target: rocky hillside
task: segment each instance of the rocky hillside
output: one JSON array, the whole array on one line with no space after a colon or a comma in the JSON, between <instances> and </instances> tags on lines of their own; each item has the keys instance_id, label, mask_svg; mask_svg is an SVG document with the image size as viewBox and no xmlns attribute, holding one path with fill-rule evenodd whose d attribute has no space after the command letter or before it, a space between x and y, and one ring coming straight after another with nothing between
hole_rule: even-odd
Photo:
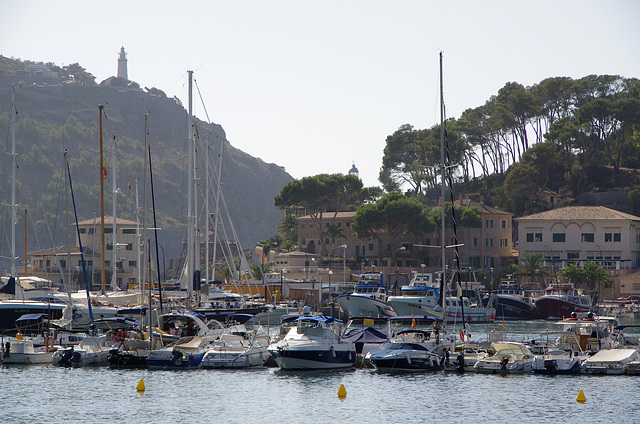
<instances>
[{"instance_id":1,"label":"rocky hillside","mask_svg":"<svg viewBox=\"0 0 640 424\"><path fill-rule=\"evenodd\" d=\"M112 139L116 141L117 209L119 217L135 220L135 182L138 177L139 195L142 200L145 113L149 113L148 127L152 158L154 185L160 240L168 258L181 256L181 241L186 238L187 191L186 180L188 159L187 140L187 112L178 100L166 97L160 90L146 91L124 87L96 86L28 76L7 70L0 70L0 87L3 91L0 113L3 149L6 153L11 150L10 131L10 88L16 85L17 120L16 124L18 197L20 221L18 225L18 252L23 252L23 210L28 209L28 242L30 251L48 248L66 243L63 151L67 150L80 221L100 214L99 116L98 105L104 105L103 126L103 153L107 162L109 178L105 183L105 214L111 215ZM204 174L207 139L211 174L215 177L222 142L222 192L236 232L244 248L250 248L258 241L273 235L282 213L273 205L273 197L291 177L281 166L266 163L235 148L227 141L222 126L196 121L199 136L198 155L198 172ZM10 208L3 206L10 202L10 155L4 155L0 168L0 194L3 204L1 219L3 241L0 245L0 256L9 256L10 224ZM205 177L200 178L200 205L204 205ZM52 243L47 224L54 238ZM215 199L211 189L210 198Z\"/></svg>"}]
</instances>

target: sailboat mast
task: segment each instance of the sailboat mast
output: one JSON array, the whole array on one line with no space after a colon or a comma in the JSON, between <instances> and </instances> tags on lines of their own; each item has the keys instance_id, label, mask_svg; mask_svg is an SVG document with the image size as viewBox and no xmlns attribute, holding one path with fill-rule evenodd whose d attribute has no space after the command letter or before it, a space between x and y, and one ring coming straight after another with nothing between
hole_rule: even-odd
<instances>
[{"instance_id":1,"label":"sailboat mast","mask_svg":"<svg viewBox=\"0 0 640 424\"><path fill-rule=\"evenodd\" d=\"M193 163L194 162L193 147L192 98L192 85L193 71L188 71L188 119L187 123L188 131L188 179L187 177L188 191L187 216L188 220L187 249L187 267L186 271L187 287L187 295L188 293L187 303L191 303L193 292L193 283L192 283L194 268L194 220L192 208L193 200L193 187L194 177L193 172L194 168Z\"/></svg>"},{"instance_id":2,"label":"sailboat mast","mask_svg":"<svg viewBox=\"0 0 640 424\"><path fill-rule=\"evenodd\" d=\"M206 140L206 145L204 150L205 154L205 194L206 192L205 201L205 217L206 215L205 224L205 253L206 257L205 264L205 279L208 284L210 277L209 269L210 271L209 256L209 224L210 220L209 201L209 184L210 180L209 175L209 152L210 148L209 141L209 136L207 133Z\"/></svg>"},{"instance_id":3,"label":"sailboat mast","mask_svg":"<svg viewBox=\"0 0 640 424\"><path fill-rule=\"evenodd\" d=\"M142 267L144 262L141 257L141 240L140 227L139 210L138 183L138 176L136 173L134 176L135 181L136 211L136 241L137 245L136 249L137 257L137 279L139 285L142 280ZM146 120L146 113L145 115L145 122Z\"/></svg>"},{"instance_id":4,"label":"sailboat mast","mask_svg":"<svg viewBox=\"0 0 640 424\"><path fill-rule=\"evenodd\" d=\"M445 164L444 141L444 106L443 83L443 56L441 51L439 57L440 89L440 139L441 155L440 159L441 169L441 200L442 204L441 221L441 244L442 264L441 295L442 299L443 313L446 317L445 305L445 301L446 295L444 291L446 286L446 239L445 208Z\"/></svg>"},{"instance_id":5,"label":"sailboat mast","mask_svg":"<svg viewBox=\"0 0 640 424\"><path fill-rule=\"evenodd\" d=\"M112 132L112 218L113 222L112 227L112 269L111 290L115 290L117 279L117 239L116 210L117 189L116 180L116 139Z\"/></svg>"},{"instance_id":6,"label":"sailboat mast","mask_svg":"<svg viewBox=\"0 0 640 424\"><path fill-rule=\"evenodd\" d=\"M104 172L106 168L103 157L103 136L102 125L103 105L99 105L99 140L100 154L99 152L100 160L100 198L101 220L100 226L101 242L101 294L105 295L105 258L104 217L104 198L103 194L104 190Z\"/></svg>"},{"instance_id":7,"label":"sailboat mast","mask_svg":"<svg viewBox=\"0 0 640 424\"><path fill-rule=\"evenodd\" d=\"M15 227L16 219L16 153L15 130L16 126L15 115L16 117L15 94L15 88L12 86L11 97L11 141L12 145L11 156L11 211L12 215L11 228L11 276L16 277L17 273L16 266L16 231Z\"/></svg>"}]
</instances>

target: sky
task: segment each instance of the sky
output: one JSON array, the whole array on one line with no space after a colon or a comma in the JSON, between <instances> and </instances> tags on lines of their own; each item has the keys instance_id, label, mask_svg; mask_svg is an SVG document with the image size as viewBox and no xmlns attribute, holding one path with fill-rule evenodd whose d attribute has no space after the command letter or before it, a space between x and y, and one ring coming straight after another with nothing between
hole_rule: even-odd
<instances>
[{"instance_id":1,"label":"sky","mask_svg":"<svg viewBox=\"0 0 640 424\"><path fill-rule=\"evenodd\" d=\"M381 185L378 180L386 137L407 123L421 130L439 124L439 52L443 53L443 83L447 117L458 118L465 109L479 107L509 81L531 86L549 77L562 76L577 78L592 74L610 74L640 78L640 2L635 0L582 0L492 1L470 0L432 1L327 0L319 2L297 0L243 1L196 0L185 2L150 0L96 2L70 1L0 0L0 54L9 57L66 65L77 62L100 81L116 75L118 54L123 45L127 53L129 78L144 87L156 87L187 104L187 70L193 70L199 95L193 104L197 118L222 125L231 145L268 163L280 164L294 178L330 173L346 173L355 163L365 186Z\"/></svg>"}]
</instances>

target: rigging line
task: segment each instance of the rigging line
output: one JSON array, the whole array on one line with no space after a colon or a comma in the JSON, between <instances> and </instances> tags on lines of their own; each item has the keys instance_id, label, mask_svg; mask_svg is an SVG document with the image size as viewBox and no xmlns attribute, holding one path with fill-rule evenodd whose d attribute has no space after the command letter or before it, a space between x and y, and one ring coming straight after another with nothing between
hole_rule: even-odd
<instances>
[{"instance_id":1,"label":"rigging line","mask_svg":"<svg viewBox=\"0 0 640 424\"><path fill-rule=\"evenodd\" d=\"M44 202L42 202L42 197L40 192L39 187L35 178L35 173L32 173L33 181L34 186L38 195L38 198L41 199L39 203L40 203L45 223L47 228L51 243L53 247L60 274L64 279L64 272L61 265L60 261L58 258L58 251L55 245L54 236L51 231L51 229L44 206ZM35 231L35 226L33 226L34 232L36 235L36 241L37 239L37 231ZM57 220L59 210L57 208L56 213L56 218ZM47 279L48 277L48 271L45 266L45 272L47 272ZM39 247L41 251L41 247L39 246ZM69 246L66 247L69 248ZM69 264L66 265L69 266Z\"/></svg>"},{"instance_id":2,"label":"rigging line","mask_svg":"<svg viewBox=\"0 0 640 424\"><path fill-rule=\"evenodd\" d=\"M207 117L207 123L211 123L211 121L208 114L205 103L204 102L196 80L194 77L194 83L203 107L204 109L205 114Z\"/></svg>"}]
</instances>

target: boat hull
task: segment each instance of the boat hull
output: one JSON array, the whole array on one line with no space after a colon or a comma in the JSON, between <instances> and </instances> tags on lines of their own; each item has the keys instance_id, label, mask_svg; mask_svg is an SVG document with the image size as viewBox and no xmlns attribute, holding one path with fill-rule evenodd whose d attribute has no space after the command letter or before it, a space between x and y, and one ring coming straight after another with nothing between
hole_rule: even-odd
<instances>
[{"instance_id":1,"label":"boat hull","mask_svg":"<svg viewBox=\"0 0 640 424\"><path fill-rule=\"evenodd\" d=\"M202 361L202 368L242 368L263 366L270 355L266 348L255 348L242 352L234 352L215 350L207 352Z\"/></svg>"},{"instance_id":2,"label":"boat hull","mask_svg":"<svg viewBox=\"0 0 640 424\"><path fill-rule=\"evenodd\" d=\"M278 346L268 349L277 365L282 369L294 370L311 369L331 369L350 368L354 365L356 358L356 353L355 348L352 343L347 344L338 344L330 346L290 346L288 347Z\"/></svg>"},{"instance_id":3,"label":"boat hull","mask_svg":"<svg viewBox=\"0 0 640 424\"><path fill-rule=\"evenodd\" d=\"M585 312L589 309L584 307L586 305L571 302L560 298L548 297L540 297L535 303L536 306L540 314L540 318L545 319L561 319L570 317L572 312Z\"/></svg>"},{"instance_id":4,"label":"boat hull","mask_svg":"<svg viewBox=\"0 0 640 424\"><path fill-rule=\"evenodd\" d=\"M429 307L424 304L397 299L388 301L399 316L405 315L426 316L433 316L442 317L448 323L460 323L462 320L462 310L460 307L447 309L447 313L443 316L442 307ZM490 308L471 307L469 308L464 308L465 322L479 323L492 323L495 319L495 308Z\"/></svg>"},{"instance_id":5,"label":"boat hull","mask_svg":"<svg viewBox=\"0 0 640 424\"><path fill-rule=\"evenodd\" d=\"M175 351L152 351L147 358L147 366L151 369L193 369L200 368L205 352L190 352L182 353L182 355L178 355Z\"/></svg>"},{"instance_id":6,"label":"boat hull","mask_svg":"<svg viewBox=\"0 0 640 424\"><path fill-rule=\"evenodd\" d=\"M533 320L542 318L536 306L521 300L511 297L497 295L497 298L495 306L496 313L495 314L496 319L513 320Z\"/></svg>"},{"instance_id":7,"label":"boat hull","mask_svg":"<svg viewBox=\"0 0 640 424\"><path fill-rule=\"evenodd\" d=\"M350 294L337 297L336 300L348 318L355 317L387 317L396 316L396 313L388 303L372 298L365 296Z\"/></svg>"},{"instance_id":8,"label":"boat hull","mask_svg":"<svg viewBox=\"0 0 640 424\"><path fill-rule=\"evenodd\" d=\"M372 362L379 371L437 371L443 369L443 364L441 364L439 356L433 355L422 355L421 352L417 353L405 352L401 352L388 355L380 356L369 355L367 359Z\"/></svg>"}]
</instances>

